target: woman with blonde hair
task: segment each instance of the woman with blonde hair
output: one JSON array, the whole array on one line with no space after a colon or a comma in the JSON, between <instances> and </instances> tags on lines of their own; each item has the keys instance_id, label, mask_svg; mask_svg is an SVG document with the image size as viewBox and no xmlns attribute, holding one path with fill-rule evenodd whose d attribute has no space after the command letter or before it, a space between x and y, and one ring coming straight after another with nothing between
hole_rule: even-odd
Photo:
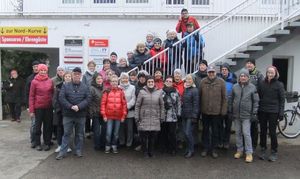
<instances>
[{"instance_id":1,"label":"woman with blonde hair","mask_svg":"<svg viewBox=\"0 0 300 179\"><path fill-rule=\"evenodd\" d=\"M133 68L138 67L136 66L140 67L144 62L150 58L151 58L151 54L150 56L149 51L146 47L144 43L138 43L134 52L132 61L131 62L130 67Z\"/></svg>"}]
</instances>

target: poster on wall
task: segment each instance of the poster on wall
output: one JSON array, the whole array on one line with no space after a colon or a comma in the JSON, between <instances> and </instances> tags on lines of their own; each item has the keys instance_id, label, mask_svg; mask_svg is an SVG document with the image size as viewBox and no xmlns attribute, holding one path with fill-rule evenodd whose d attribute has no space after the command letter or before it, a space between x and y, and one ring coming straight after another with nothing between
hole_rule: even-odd
<instances>
[{"instance_id":1,"label":"poster on wall","mask_svg":"<svg viewBox=\"0 0 300 179\"><path fill-rule=\"evenodd\" d=\"M64 63L67 64L82 64L83 62L84 49L83 44L83 38L81 37L66 37L64 40Z\"/></svg>"},{"instance_id":2,"label":"poster on wall","mask_svg":"<svg viewBox=\"0 0 300 179\"><path fill-rule=\"evenodd\" d=\"M30 27L32 26L0 26L0 44L48 44L48 27L44 26Z\"/></svg>"},{"instance_id":3,"label":"poster on wall","mask_svg":"<svg viewBox=\"0 0 300 179\"><path fill-rule=\"evenodd\" d=\"M89 61L93 60L96 64L97 65L96 68L98 70L102 69L103 65L103 60L105 57L109 57L109 50L110 52L109 45L109 38L107 37L90 37L89 40L89 51L88 49L89 57Z\"/></svg>"}]
</instances>

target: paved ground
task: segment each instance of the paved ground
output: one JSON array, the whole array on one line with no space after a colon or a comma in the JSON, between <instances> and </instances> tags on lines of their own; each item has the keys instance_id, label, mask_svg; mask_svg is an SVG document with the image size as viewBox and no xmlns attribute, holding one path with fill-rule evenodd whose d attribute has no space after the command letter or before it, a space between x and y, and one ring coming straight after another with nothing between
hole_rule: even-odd
<instances>
[{"instance_id":1,"label":"paved ground","mask_svg":"<svg viewBox=\"0 0 300 179\"><path fill-rule=\"evenodd\" d=\"M14 123L7 121L0 121L0 178L6 179L13 178L33 179L46 178L75 178L165 178L247 178L251 179L258 178L285 178L290 179L299 178L300 172L300 139L290 140L280 138L279 161L274 163L262 161L256 158L252 164L247 164L242 160L236 160L232 158L234 150L226 151L222 151L219 159L212 159L211 157L201 158L198 151L195 157L188 160L183 158L181 153L174 157L164 154L157 153L155 158L149 159L144 159L140 153L122 148L119 154L104 154L104 152L94 151L92 148L92 140L86 140L84 154L84 158L77 158L71 154L62 161L55 161L54 147L50 152L39 152L29 148L28 134L28 129L31 122L27 119L20 124ZM23 118L28 118L25 114Z\"/></svg>"}]
</instances>

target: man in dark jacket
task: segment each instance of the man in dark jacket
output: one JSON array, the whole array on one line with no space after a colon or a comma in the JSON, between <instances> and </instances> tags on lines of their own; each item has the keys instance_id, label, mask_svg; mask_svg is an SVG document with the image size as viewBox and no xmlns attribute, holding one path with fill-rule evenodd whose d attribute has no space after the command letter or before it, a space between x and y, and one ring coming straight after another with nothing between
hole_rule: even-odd
<instances>
[{"instance_id":1,"label":"man in dark jacket","mask_svg":"<svg viewBox=\"0 0 300 179\"><path fill-rule=\"evenodd\" d=\"M200 88L200 84L203 78L204 79L206 76L207 78L207 68L208 64L206 60L202 60L199 64L199 70L193 74L193 78L196 86L199 90Z\"/></svg>"},{"instance_id":2,"label":"man in dark jacket","mask_svg":"<svg viewBox=\"0 0 300 179\"><path fill-rule=\"evenodd\" d=\"M110 67L115 73L119 78L120 75L120 70L118 66L117 61L118 57L116 52L112 52L110 55L110 63L111 61Z\"/></svg>"},{"instance_id":3,"label":"man in dark jacket","mask_svg":"<svg viewBox=\"0 0 300 179\"><path fill-rule=\"evenodd\" d=\"M232 120L232 115L228 113L227 115L223 116L222 120L221 118L220 129L220 133L219 138L220 136L220 142L218 147L220 148L229 149L230 136L231 132ZM237 83L237 78L235 74L231 72L230 67L228 63L223 63L221 67L221 73L217 75L224 80L226 85L226 93L227 101L229 102L232 95L232 91L233 85Z\"/></svg>"},{"instance_id":4,"label":"man in dark jacket","mask_svg":"<svg viewBox=\"0 0 300 179\"><path fill-rule=\"evenodd\" d=\"M61 149L59 153L55 159L60 160L66 155L68 147L70 136L72 133L74 126L75 128L75 155L82 158L82 151L84 135L85 118L87 114L88 105L90 101L90 92L89 87L84 84L80 81L82 75L80 67L75 67L72 72L72 82L64 84L61 89L59 97L60 101L63 111L63 117L64 133L62 141Z\"/></svg>"},{"instance_id":5,"label":"man in dark jacket","mask_svg":"<svg viewBox=\"0 0 300 179\"><path fill-rule=\"evenodd\" d=\"M216 151L216 148L219 142L219 128L221 116L226 115L227 111L226 88L224 80L216 76L216 72L214 67L210 66L207 71L208 77L204 78L201 82L200 87L200 91L201 107L203 126L203 133L202 137L204 146L204 150L202 151L201 156L203 157L207 156L207 153L210 149L212 152L212 157L217 159L218 155Z\"/></svg>"},{"instance_id":6,"label":"man in dark jacket","mask_svg":"<svg viewBox=\"0 0 300 179\"><path fill-rule=\"evenodd\" d=\"M23 98L23 90L24 86L23 79L22 79L18 76L18 72L16 69L12 69L10 72L10 77L7 81L7 83L5 83L4 82L3 87L6 91L5 101L9 104L9 106L11 114L12 121L14 121L21 122L20 118L21 112L21 106Z\"/></svg>"},{"instance_id":7,"label":"man in dark jacket","mask_svg":"<svg viewBox=\"0 0 300 179\"><path fill-rule=\"evenodd\" d=\"M258 88L258 84L265 79L262 73L256 68L256 64L254 59L249 59L246 61L245 68L248 69L250 78L250 82ZM258 120L252 120L251 123L251 134L253 150L255 151L256 147L257 147L258 139Z\"/></svg>"},{"instance_id":8,"label":"man in dark jacket","mask_svg":"<svg viewBox=\"0 0 300 179\"><path fill-rule=\"evenodd\" d=\"M25 87L25 97L24 101L28 111L29 111L29 95L31 83L34 78L38 73L38 66L40 63L40 62L35 60L35 61L32 62L32 66L33 72L28 78L27 76ZM31 123L30 134L31 144L31 148L35 148L37 146L34 143L34 129L36 124L35 121L35 117L31 117Z\"/></svg>"}]
</instances>

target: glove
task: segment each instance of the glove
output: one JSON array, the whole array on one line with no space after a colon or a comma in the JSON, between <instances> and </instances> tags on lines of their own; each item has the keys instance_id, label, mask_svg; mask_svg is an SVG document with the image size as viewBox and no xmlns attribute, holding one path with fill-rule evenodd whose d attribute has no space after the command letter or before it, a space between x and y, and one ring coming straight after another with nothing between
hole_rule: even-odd
<instances>
[{"instance_id":1,"label":"glove","mask_svg":"<svg viewBox=\"0 0 300 179\"><path fill-rule=\"evenodd\" d=\"M258 119L256 114L253 114L251 117L250 121L253 122L258 122Z\"/></svg>"}]
</instances>

